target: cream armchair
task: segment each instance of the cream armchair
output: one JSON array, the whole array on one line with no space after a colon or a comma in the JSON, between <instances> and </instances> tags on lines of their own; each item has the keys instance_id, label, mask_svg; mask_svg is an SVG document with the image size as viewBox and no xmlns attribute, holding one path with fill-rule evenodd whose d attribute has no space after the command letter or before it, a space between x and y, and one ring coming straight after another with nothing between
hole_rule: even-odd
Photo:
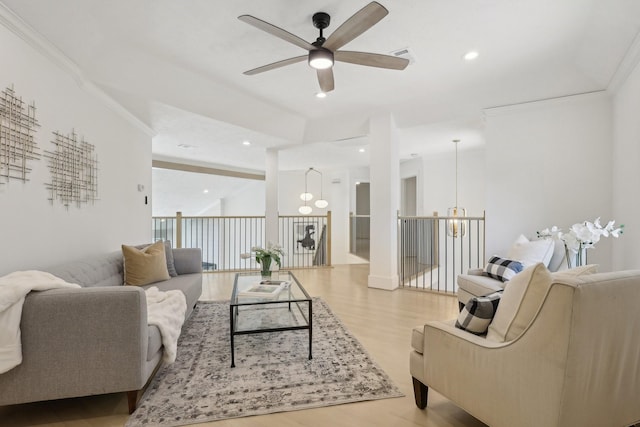
<instances>
[{"instance_id":1,"label":"cream armchair","mask_svg":"<svg viewBox=\"0 0 640 427\"><path fill-rule=\"evenodd\" d=\"M432 388L475 417L493 427L578 427L629 426L640 421L640 271L593 274L577 277L564 273L551 274L544 268L545 283L530 283L517 307L504 307L507 289L489 330L488 338L471 334L455 327L453 322L431 322L413 330L410 371L413 378L416 404L421 409L426 408L428 388ZM506 327L506 336L500 338L495 321ZM515 313L515 318L504 318Z\"/></svg>"},{"instance_id":2,"label":"cream armchair","mask_svg":"<svg viewBox=\"0 0 640 427\"><path fill-rule=\"evenodd\" d=\"M521 235L513 244L506 256L506 258L517 260L528 266L542 261L548 269L553 272L562 271L567 269L567 265L565 248L563 242L558 239L529 241L525 236ZM469 269L466 274L461 274L457 276L457 292L460 311L470 299L474 297L485 296L504 289L506 283L496 279L483 275L483 268Z\"/></svg>"}]
</instances>

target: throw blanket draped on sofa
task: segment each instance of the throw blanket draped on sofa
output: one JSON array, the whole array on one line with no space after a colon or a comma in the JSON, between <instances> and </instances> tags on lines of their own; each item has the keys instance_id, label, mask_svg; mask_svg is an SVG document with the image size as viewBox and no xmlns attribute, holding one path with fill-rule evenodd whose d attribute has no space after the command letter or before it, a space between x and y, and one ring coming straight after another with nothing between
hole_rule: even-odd
<instances>
[{"instance_id":1,"label":"throw blanket draped on sofa","mask_svg":"<svg viewBox=\"0 0 640 427\"><path fill-rule=\"evenodd\" d=\"M59 288L79 288L79 285L69 283L49 273L31 270L14 272L0 278L0 374L10 370L22 362L22 352L20 326L23 304L28 293L32 291L41 291Z\"/></svg>"},{"instance_id":2,"label":"throw blanket draped on sofa","mask_svg":"<svg viewBox=\"0 0 640 427\"><path fill-rule=\"evenodd\" d=\"M168 363L172 363L176 360L177 346L187 307L185 295L180 290L172 290L164 292L160 291L154 286L146 289L147 311L147 320L149 325L154 325L159 328L164 348L163 361Z\"/></svg>"}]
</instances>

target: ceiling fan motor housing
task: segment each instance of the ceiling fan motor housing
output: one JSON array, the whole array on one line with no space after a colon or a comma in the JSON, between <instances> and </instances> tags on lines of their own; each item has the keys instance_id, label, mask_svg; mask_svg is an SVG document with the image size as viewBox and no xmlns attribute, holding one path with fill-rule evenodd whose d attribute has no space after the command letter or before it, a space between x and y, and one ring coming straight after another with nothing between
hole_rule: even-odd
<instances>
[{"instance_id":1,"label":"ceiling fan motor housing","mask_svg":"<svg viewBox=\"0 0 640 427\"><path fill-rule=\"evenodd\" d=\"M322 47L322 46L326 40L323 35L323 30L329 26L330 22L330 15L324 12L317 12L312 17L314 27L319 28L320 34L316 41L311 44L317 48L317 49L309 51L308 62L311 67L317 69L326 69L332 67L334 62L333 52Z\"/></svg>"},{"instance_id":2,"label":"ceiling fan motor housing","mask_svg":"<svg viewBox=\"0 0 640 427\"><path fill-rule=\"evenodd\" d=\"M321 30L325 29L326 28L330 25L330 15L324 12L316 12L312 17L313 25L317 28Z\"/></svg>"}]
</instances>

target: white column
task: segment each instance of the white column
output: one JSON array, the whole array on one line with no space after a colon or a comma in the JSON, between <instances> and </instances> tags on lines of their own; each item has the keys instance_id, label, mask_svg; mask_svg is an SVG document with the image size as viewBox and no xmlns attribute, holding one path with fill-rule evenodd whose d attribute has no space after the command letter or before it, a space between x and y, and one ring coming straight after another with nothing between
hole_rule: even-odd
<instances>
[{"instance_id":1,"label":"white column","mask_svg":"<svg viewBox=\"0 0 640 427\"><path fill-rule=\"evenodd\" d=\"M390 113L385 113L372 116L369 123L370 153L370 189L372 196L370 200L370 271L368 279L368 287L392 290L398 287L397 252L397 214L399 207L400 177L399 168L399 160L394 121Z\"/></svg>"},{"instance_id":2,"label":"white column","mask_svg":"<svg viewBox=\"0 0 640 427\"><path fill-rule=\"evenodd\" d=\"M265 244L272 243L282 244L285 242L279 242L278 217L278 153L277 149L269 148L266 152L265 183L265 234L266 240Z\"/></svg>"}]
</instances>

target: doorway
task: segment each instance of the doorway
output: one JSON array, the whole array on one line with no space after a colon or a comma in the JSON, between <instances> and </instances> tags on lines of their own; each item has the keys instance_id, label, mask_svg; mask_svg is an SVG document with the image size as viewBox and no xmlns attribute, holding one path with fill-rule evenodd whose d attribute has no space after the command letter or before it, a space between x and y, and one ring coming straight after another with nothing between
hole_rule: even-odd
<instances>
[{"instance_id":1,"label":"doorway","mask_svg":"<svg viewBox=\"0 0 640 427\"><path fill-rule=\"evenodd\" d=\"M369 183L360 182L356 184L356 190L355 195L356 201L355 214L351 220L351 237L350 252L355 255L364 259L369 260L370 240L370 187Z\"/></svg>"}]
</instances>

